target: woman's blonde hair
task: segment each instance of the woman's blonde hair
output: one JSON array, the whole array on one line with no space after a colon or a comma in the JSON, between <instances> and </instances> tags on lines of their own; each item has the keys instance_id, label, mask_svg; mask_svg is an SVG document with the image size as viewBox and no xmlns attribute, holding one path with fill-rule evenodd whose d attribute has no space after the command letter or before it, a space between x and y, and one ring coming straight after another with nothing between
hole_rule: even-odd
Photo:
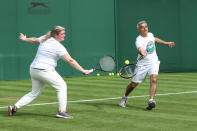
<instances>
[{"instance_id":1,"label":"woman's blonde hair","mask_svg":"<svg viewBox=\"0 0 197 131\"><path fill-rule=\"evenodd\" d=\"M46 33L46 34L42 40L42 42L43 42L50 38L51 37L55 37L53 36L58 35L61 31L65 30L65 28L60 26L54 26L52 30Z\"/></svg>"}]
</instances>

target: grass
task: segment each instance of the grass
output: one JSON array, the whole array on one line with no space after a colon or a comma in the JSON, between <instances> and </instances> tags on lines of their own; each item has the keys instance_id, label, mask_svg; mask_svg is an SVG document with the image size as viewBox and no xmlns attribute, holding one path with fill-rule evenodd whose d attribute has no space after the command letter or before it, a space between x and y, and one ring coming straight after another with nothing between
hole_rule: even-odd
<instances>
[{"instance_id":1,"label":"grass","mask_svg":"<svg viewBox=\"0 0 197 131\"><path fill-rule=\"evenodd\" d=\"M129 98L126 108L121 108L117 106L120 100L120 99L99 100L76 102L78 100L88 100L104 98L112 98L121 97L125 90L126 85L130 82L130 80L122 79L116 76L89 76L87 77L82 77L64 78L68 86L68 105L67 109L70 115L74 116L74 119L59 119L55 117L58 109L58 105L54 104L35 106L26 106L20 109L15 116L9 117L7 115L7 105L13 105L18 99L31 90L31 80L7 81L0 81L0 130L3 131L54 131L52 130L59 131L65 130L72 131L125 131L129 130L136 131L192 131L197 130L196 124L197 122L197 113L196 109L197 105L197 99L196 92L183 94L160 95L156 96L157 105L155 109L151 111L146 111L145 108L147 105L148 97L142 97L149 94L149 78L147 77L146 81L138 86L129 96L142 96L140 97L133 97ZM197 91L197 73L160 73L158 79L158 87L157 94L175 93L180 92L193 91ZM39 97L31 104L48 103L57 102L56 92L53 88L47 85L40 97Z\"/></svg>"}]
</instances>

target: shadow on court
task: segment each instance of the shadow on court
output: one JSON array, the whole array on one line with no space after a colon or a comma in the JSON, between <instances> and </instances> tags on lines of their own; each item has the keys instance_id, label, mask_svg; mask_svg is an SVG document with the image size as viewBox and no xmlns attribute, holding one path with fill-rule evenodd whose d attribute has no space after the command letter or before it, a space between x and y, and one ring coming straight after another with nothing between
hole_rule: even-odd
<instances>
[{"instance_id":1,"label":"shadow on court","mask_svg":"<svg viewBox=\"0 0 197 131\"><path fill-rule=\"evenodd\" d=\"M54 113L54 115L52 115L37 113L26 112L20 111L22 112L17 112L16 114L12 116L8 116L8 113L6 109L6 111L4 110L5 111L0 111L0 116L3 117L11 117L9 118L14 117L22 117L20 116L26 117L30 117L28 118L39 116L37 117L44 116L42 117L56 118Z\"/></svg>"},{"instance_id":2,"label":"shadow on court","mask_svg":"<svg viewBox=\"0 0 197 131\"><path fill-rule=\"evenodd\" d=\"M107 108L110 107L110 108L123 110L124 109L129 110L127 109L132 110L141 110L146 111L145 106L143 107L144 106L139 106L127 104L127 107L124 108L119 106L118 104L120 103L115 104L113 103L108 103L94 102L96 103L91 102L91 103L86 102L84 103L76 103L78 104L90 106L92 106L99 110L102 110L107 107Z\"/></svg>"}]
</instances>

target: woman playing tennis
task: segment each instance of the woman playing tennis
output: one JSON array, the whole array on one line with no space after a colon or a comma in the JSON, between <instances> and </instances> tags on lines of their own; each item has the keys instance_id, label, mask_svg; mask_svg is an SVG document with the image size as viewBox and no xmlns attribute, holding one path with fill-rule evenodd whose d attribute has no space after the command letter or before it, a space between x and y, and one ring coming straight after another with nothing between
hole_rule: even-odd
<instances>
[{"instance_id":1,"label":"woman playing tennis","mask_svg":"<svg viewBox=\"0 0 197 131\"><path fill-rule=\"evenodd\" d=\"M64 41L65 35L65 30L63 27L59 26L55 26L54 28L45 35L40 37L41 38L33 38L35 37L27 38L25 34L24 36L21 32L19 38L20 39L25 42L39 44L39 46L35 58L32 63L30 67L30 72L32 83L32 91L22 97L16 104L12 106L8 106L8 115L11 116L20 108L30 103L40 95L45 87L45 83L50 85L54 88L56 89L59 107L59 111L56 117L61 118L72 118L72 116L68 115L66 110L67 104L67 86L65 82L60 75L56 72L55 68L57 64L58 59L62 58L64 60L69 63L72 67L78 70L87 75L89 74L89 70L84 70L69 54L66 49L60 42Z\"/></svg>"},{"instance_id":2,"label":"woman playing tennis","mask_svg":"<svg viewBox=\"0 0 197 131\"><path fill-rule=\"evenodd\" d=\"M159 70L160 60L159 62L158 57L156 52L155 43L157 43L162 44L167 46L172 47L174 46L174 42L167 42L155 37L154 36L152 33L148 32L148 27L146 21L140 21L137 25L138 32L140 33L136 40L136 47L139 53L137 59L140 59L141 56L143 59L138 61L135 70L136 74L133 78L132 81L127 87L125 94L122 98L119 104L122 107L126 107L127 97L134 88L140 83L144 81L147 74L149 74L150 78L150 97L147 108L145 109L150 110L153 108L155 108L156 103L154 99L157 87L157 77Z\"/></svg>"}]
</instances>

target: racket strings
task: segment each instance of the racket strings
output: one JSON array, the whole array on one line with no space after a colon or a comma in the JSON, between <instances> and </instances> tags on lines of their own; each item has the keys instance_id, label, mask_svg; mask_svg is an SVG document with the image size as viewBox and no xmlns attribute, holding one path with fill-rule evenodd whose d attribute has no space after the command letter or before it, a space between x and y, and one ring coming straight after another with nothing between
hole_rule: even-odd
<instances>
[{"instance_id":1,"label":"racket strings","mask_svg":"<svg viewBox=\"0 0 197 131\"><path fill-rule=\"evenodd\" d=\"M99 62L100 66L103 71L110 71L114 70L115 66L116 66L115 62L113 58L109 56L104 56L106 57L102 57Z\"/></svg>"},{"instance_id":2,"label":"racket strings","mask_svg":"<svg viewBox=\"0 0 197 131\"><path fill-rule=\"evenodd\" d=\"M123 75L125 77L131 77L133 74L133 72L131 68L129 67L131 66L127 66L124 68L123 69L121 73L121 75Z\"/></svg>"},{"instance_id":3,"label":"racket strings","mask_svg":"<svg viewBox=\"0 0 197 131\"><path fill-rule=\"evenodd\" d=\"M128 76L128 77L133 75L133 72L131 68L129 67L131 66L128 66L124 68L125 75Z\"/></svg>"},{"instance_id":4,"label":"racket strings","mask_svg":"<svg viewBox=\"0 0 197 131\"><path fill-rule=\"evenodd\" d=\"M131 64L131 65L124 66L119 73L121 77L126 78L132 78L134 76L134 72L135 66Z\"/></svg>"}]
</instances>

